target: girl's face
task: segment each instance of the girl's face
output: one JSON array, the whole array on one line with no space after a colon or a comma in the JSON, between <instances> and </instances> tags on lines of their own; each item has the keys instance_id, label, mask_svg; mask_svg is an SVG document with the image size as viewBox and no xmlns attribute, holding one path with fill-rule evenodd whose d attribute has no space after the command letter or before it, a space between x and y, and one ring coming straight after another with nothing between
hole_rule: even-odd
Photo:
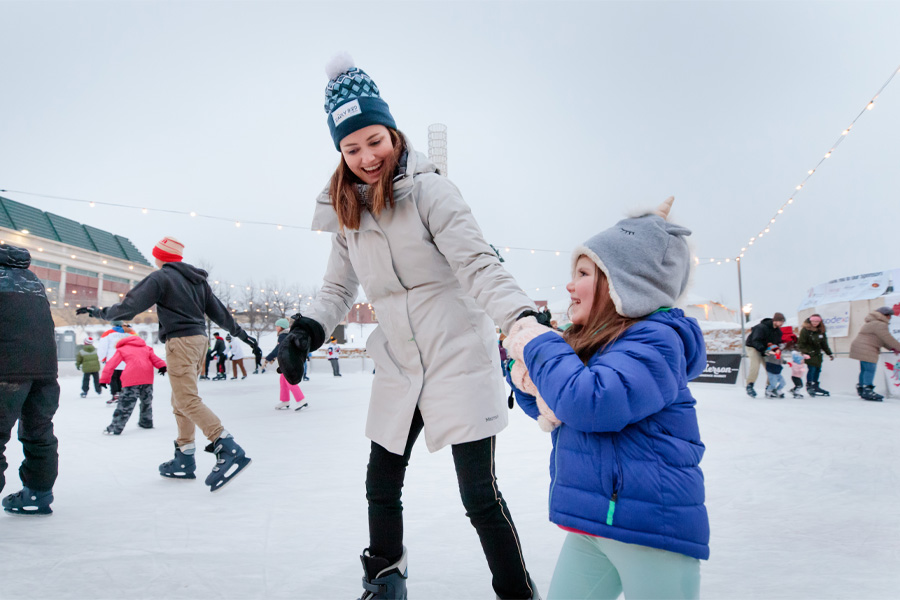
<instances>
[{"instance_id":1,"label":"girl's face","mask_svg":"<svg viewBox=\"0 0 900 600\"><path fill-rule=\"evenodd\" d=\"M569 315L573 324L582 326L587 324L592 307L595 293L595 279L596 267L593 261L582 255L576 262L573 279L566 287L571 301Z\"/></svg>"},{"instance_id":2,"label":"girl's face","mask_svg":"<svg viewBox=\"0 0 900 600\"><path fill-rule=\"evenodd\" d=\"M372 185L378 182L383 168L393 151L393 145L389 131L384 125L370 125L345 136L340 142L341 153L346 164L355 175L366 184Z\"/></svg>"}]
</instances>

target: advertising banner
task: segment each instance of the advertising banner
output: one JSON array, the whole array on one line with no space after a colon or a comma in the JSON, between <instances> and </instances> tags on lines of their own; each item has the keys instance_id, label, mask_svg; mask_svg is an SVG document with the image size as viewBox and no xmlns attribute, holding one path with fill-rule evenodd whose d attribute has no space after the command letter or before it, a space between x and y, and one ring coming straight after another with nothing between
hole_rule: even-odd
<instances>
[{"instance_id":1,"label":"advertising banner","mask_svg":"<svg viewBox=\"0 0 900 600\"><path fill-rule=\"evenodd\" d=\"M693 380L693 382L704 383L736 384L739 372L741 359L741 354L707 354L707 365L702 374Z\"/></svg>"},{"instance_id":2,"label":"advertising banner","mask_svg":"<svg viewBox=\"0 0 900 600\"><path fill-rule=\"evenodd\" d=\"M816 312L820 314L826 327L827 334L829 338L835 338L846 337L849 335L850 313L850 302L840 302L817 307Z\"/></svg>"},{"instance_id":3,"label":"advertising banner","mask_svg":"<svg viewBox=\"0 0 900 600\"><path fill-rule=\"evenodd\" d=\"M807 296L798 307L798 311L833 303L864 299L871 299L882 295L889 289L891 272L877 272L873 273L842 278L818 285L808 290Z\"/></svg>"}]
</instances>

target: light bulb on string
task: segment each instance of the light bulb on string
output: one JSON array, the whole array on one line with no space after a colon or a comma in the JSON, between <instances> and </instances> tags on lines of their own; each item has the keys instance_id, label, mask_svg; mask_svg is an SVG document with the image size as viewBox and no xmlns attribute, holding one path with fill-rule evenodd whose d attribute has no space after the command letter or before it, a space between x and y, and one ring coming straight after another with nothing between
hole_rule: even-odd
<instances>
[{"instance_id":1,"label":"light bulb on string","mask_svg":"<svg viewBox=\"0 0 900 600\"><path fill-rule=\"evenodd\" d=\"M874 100L872 101L870 101L866 107L866 110L872 110L874 107Z\"/></svg>"},{"instance_id":2,"label":"light bulb on string","mask_svg":"<svg viewBox=\"0 0 900 600\"><path fill-rule=\"evenodd\" d=\"M197 213L193 211L192 210L189 214L189 216L194 217L198 216L197 215Z\"/></svg>"},{"instance_id":3,"label":"light bulb on string","mask_svg":"<svg viewBox=\"0 0 900 600\"><path fill-rule=\"evenodd\" d=\"M141 209L141 210L143 214L147 214L148 213L148 209L144 208Z\"/></svg>"}]
</instances>

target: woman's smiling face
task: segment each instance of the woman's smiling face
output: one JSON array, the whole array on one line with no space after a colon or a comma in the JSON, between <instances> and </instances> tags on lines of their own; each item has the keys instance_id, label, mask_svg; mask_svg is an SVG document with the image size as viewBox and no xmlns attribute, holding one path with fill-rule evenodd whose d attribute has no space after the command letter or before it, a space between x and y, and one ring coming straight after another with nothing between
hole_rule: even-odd
<instances>
[{"instance_id":1,"label":"woman's smiling face","mask_svg":"<svg viewBox=\"0 0 900 600\"><path fill-rule=\"evenodd\" d=\"M341 152L344 160L352 172L363 182L370 185L375 184L380 178L383 168L394 149L389 130L383 125L370 125L345 136L340 143Z\"/></svg>"}]
</instances>

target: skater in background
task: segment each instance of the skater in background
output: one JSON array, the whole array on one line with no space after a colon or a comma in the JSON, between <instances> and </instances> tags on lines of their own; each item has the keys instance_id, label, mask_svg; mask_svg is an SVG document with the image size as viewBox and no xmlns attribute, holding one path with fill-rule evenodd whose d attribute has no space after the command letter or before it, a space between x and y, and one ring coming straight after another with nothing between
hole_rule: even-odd
<instances>
[{"instance_id":1,"label":"skater in background","mask_svg":"<svg viewBox=\"0 0 900 600\"><path fill-rule=\"evenodd\" d=\"M296 404L296 412L309 406L303 393L298 384L290 384L283 374L279 374L280 394L279 402L276 406L275 409L285 410L290 408L290 398L293 394ZM289 320L281 318L275 322L277 338L276 346L273 349L266 357L266 364L273 362L277 359L278 353L283 341L287 335L287 331L290 326Z\"/></svg>"},{"instance_id":2,"label":"skater in background","mask_svg":"<svg viewBox=\"0 0 900 600\"><path fill-rule=\"evenodd\" d=\"M263 357L262 350L257 346L252 347L252 353L254 358L255 366L253 374L259 374L260 369Z\"/></svg>"},{"instance_id":3,"label":"skater in background","mask_svg":"<svg viewBox=\"0 0 900 600\"><path fill-rule=\"evenodd\" d=\"M120 320L115 320L110 323L111 328L103 333L97 346L97 352L101 362L104 365L115 354L118 341L131 334L125 330L125 324ZM125 367L125 363L121 363L113 375L109 385L111 397L106 404L111 404L117 402L122 389L121 378L121 373Z\"/></svg>"},{"instance_id":4,"label":"skater in background","mask_svg":"<svg viewBox=\"0 0 900 600\"><path fill-rule=\"evenodd\" d=\"M806 370L806 359L810 357L802 353L797 347L797 338L792 327L781 327L781 338L784 342L783 356L785 352L789 353L787 363L791 370L791 383L795 384L791 389L791 394L796 398L803 398L803 374Z\"/></svg>"},{"instance_id":5,"label":"skater in background","mask_svg":"<svg viewBox=\"0 0 900 600\"><path fill-rule=\"evenodd\" d=\"M214 333L213 357L216 359L216 376L211 380L215 381L228 379L225 371L225 363L227 358L226 343L218 331Z\"/></svg>"},{"instance_id":6,"label":"skater in background","mask_svg":"<svg viewBox=\"0 0 900 600\"><path fill-rule=\"evenodd\" d=\"M366 481L369 521L369 546L362 552L364 600L406 597L407 553L404 546L401 492L414 443L422 432L430 452L451 445L463 505L477 532L491 573L493 590L500 599L526 599L538 596L527 570L512 518L497 485L494 459L496 436L508 423L505 395L497 384L498 359L495 324L506 330L521 315L537 308L506 271L485 239L459 191L400 133L375 83L344 54L330 62L325 109L334 147L340 152L339 164L316 204L313 227L332 233L332 248L321 290L309 308L292 325L277 358L288 382L300 382L307 353L320 348L351 308L360 285L379 316L379 325L366 342L376 366L365 435L372 439ZM448 570L448 582L457 576Z\"/></svg>"},{"instance_id":7,"label":"skater in background","mask_svg":"<svg viewBox=\"0 0 900 600\"><path fill-rule=\"evenodd\" d=\"M512 358L511 377L519 404L546 431L552 431L550 520L567 532L550 585L547 600L609 598L693 598L699 598L700 559L709 559L709 523L704 501L704 479L699 464L704 451L699 432L695 404L687 383L706 368L705 342L697 322L672 307L684 293L690 277L691 257L685 238L691 231L666 221L672 198L653 213L624 220L588 240L574 250L572 280L569 284L571 327L562 334L527 318L516 323L504 343Z\"/></svg>"},{"instance_id":8,"label":"skater in background","mask_svg":"<svg viewBox=\"0 0 900 600\"><path fill-rule=\"evenodd\" d=\"M776 312L772 318L765 318L752 328L745 343L746 352L750 360L746 378L746 391L749 396L756 398L757 394L754 388L754 384L758 376L759 367L763 364L768 345L781 343L781 333L780 328L784 325L785 318L782 313Z\"/></svg>"},{"instance_id":9,"label":"skater in background","mask_svg":"<svg viewBox=\"0 0 900 600\"><path fill-rule=\"evenodd\" d=\"M859 396L864 400L873 401L883 401L883 396L875 392L874 379L877 367L878 357L882 347L900 354L900 342L891 335L889 324L894 311L889 307L880 307L866 316L865 323L851 344L849 358L860 361L860 372L856 388Z\"/></svg>"},{"instance_id":10,"label":"skater in background","mask_svg":"<svg viewBox=\"0 0 900 600\"><path fill-rule=\"evenodd\" d=\"M112 358L107 362L100 380L101 385L105 386L109 383L118 364L124 362L128 365L121 373L122 391L110 424L102 433L109 435L120 435L132 413L136 404L140 403L138 426L145 429L153 429L152 405L153 395L154 368L158 369L159 375L164 375L167 370L166 364L138 335L124 337L116 344L116 351Z\"/></svg>"},{"instance_id":11,"label":"skater in background","mask_svg":"<svg viewBox=\"0 0 900 600\"><path fill-rule=\"evenodd\" d=\"M243 363L245 354L242 344L237 340L233 340L231 335L226 335L227 348L228 356L232 363L232 367L233 375L232 380L236 380L238 368L240 368L242 375L242 379L246 379L247 373Z\"/></svg>"},{"instance_id":12,"label":"skater in background","mask_svg":"<svg viewBox=\"0 0 900 600\"><path fill-rule=\"evenodd\" d=\"M93 338L89 336L85 339L81 348L76 355L75 361L76 369L80 369L83 373L81 398L85 398L89 389L89 384L93 379L93 385L97 394L102 395L99 379L99 374L101 367L99 357L95 347Z\"/></svg>"},{"instance_id":13,"label":"skater in background","mask_svg":"<svg viewBox=\"0 0 900 600\"><path fill-rule=\"evenodd\" d=\"M807 374L807 391L810 396L830 396L830 392L821 388L819 384L823 360L823 353L828 355L830 360L834 360L834 356L828 344L825 325L820 315L813 314L803 322L798 341L798 347L800 352L808 356L805 361L808 369Z\"/></svg>"},{"instance_id":14,"label":"skater in background","mask_svg":"<svg viewBox=\"0 0 900 600\"><path fill-rule=\"evenodd\" d=\"M184 245L174 238L166 237L159 241L152 250L158 270L147 276L126 294L121 303L102 309L95 306L78 309L77 314L86 313L95 318L108 319L131 318L156 304L159 321L159 339L166 344L166 359L172 392L172 404L178 430L174 459L159 465L160 476L179 479L196 479L195 433L198 426L211 443L205 449L215 455L216 463L205 482L213 493L231 482L251 461L214 413L204 403L198 392L198 379L201 363L208 346L206 331L206 316L252 347L257 343L234 320L230 312L213 293L207 281L208 272L183 262Z\"/></svg>"},{"instance_id":15,"label":"skater in background","mask_svg":"<svg viewBox=\"0 0 900 600\"><path fill-rule=\"evenodd\" d=\"M774 344L770 344L765 355L765 365L767 376L767 385L765 395L768 398L784 398L782 391L785 385L785 381L782 373L784 360L782 360L780 347Z\"/></svg>"},{"instance_id":16,"label":"skater in background","mask_svg":"<svg viewBox=\"0 0 900 600\"><path fill-rule=\"evenodd\" d=\"M333 376L337 377L341 377L339 361L341 352L341 348L334 337L332 336L329 344L327 348L327 354L330 365L331 364L333 371Z\"/></svg>"},{"instance_id":17,"label":"skater in background","mask_svg":"<svg viewBox=\"0 0 900 600\"><path fill-rule=\"evenodd\" d=\"M14 424L18 421L18 439L22 443L24 459L18 472L24 488L4 497L0 503L7 513L18 515L51 515L52 490L58 474L58 444L52 420L59 406L58 364L54 325L43 284L29 268L32 259L28 250L0 243L0 364L0 492L5 488L7 463L5 453ZM4 552L4 562L10 555Z\"/></svg>"}]
</instances>

